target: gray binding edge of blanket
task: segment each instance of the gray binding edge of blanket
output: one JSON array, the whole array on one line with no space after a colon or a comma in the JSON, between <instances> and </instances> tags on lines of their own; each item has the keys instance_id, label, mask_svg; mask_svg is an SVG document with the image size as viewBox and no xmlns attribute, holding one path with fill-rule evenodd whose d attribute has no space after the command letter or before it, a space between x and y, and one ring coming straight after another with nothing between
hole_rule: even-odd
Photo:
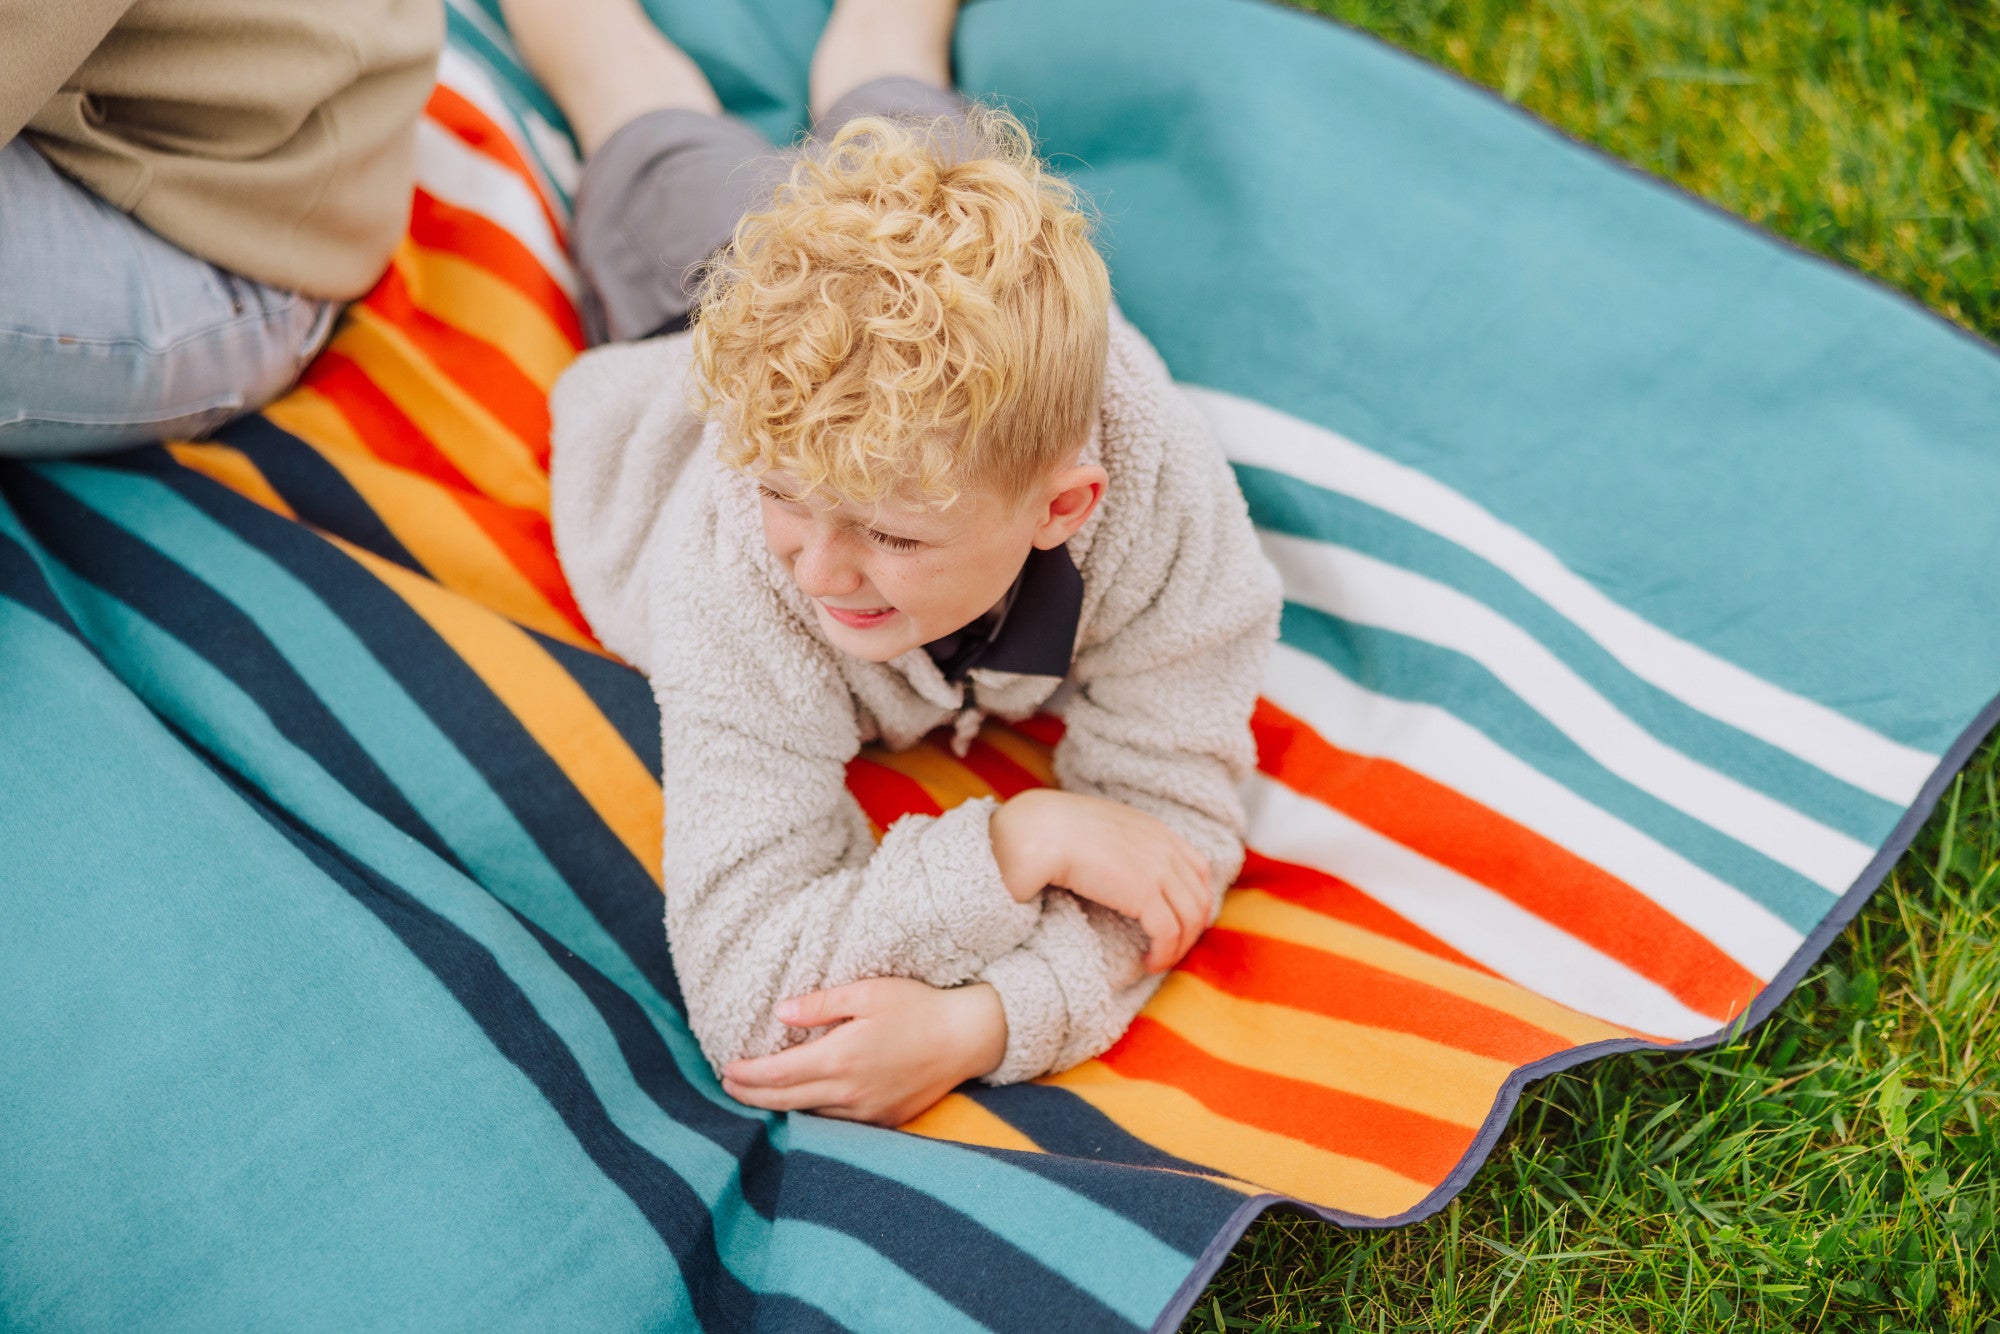
<instances>
[{"instance_id":1,"label":"gray binding edge of blanket","mask_svg":"<svg viewBox=\"0 0 2000 1334\"><path fill-rule=\"evenodd\" d=\"M1946 790L2000 720L2000 697L1994 698L1942 756L1936 769L1871 861L1785 965L1734 1022L1710 1035L1672 1044L1620 1038L1576 1047L1515 1069L1504 1083L1472 1144L1447 1178L1418 1204L1398 1215L1374 1218L1316 1206L1276 1193L1248 1197L1226 1220L1152 1327L1154 1334L1164 1334L1177 1329L1251 1223L1266 1211L1283 1211L1358 1229L1385 1229L1419 1222L1440 1211L1468 1185L1506 1129L1525 1086L1538 1079L1603 1057L1633 1051L1690 1052L1711 1048L1733 1040L1765 1020L1779 1007L1876 890L1922 828Z\"/></svg>"},{"instance_id":2,"label":"gray binding edge of blanket","mask_svg":"<svg viewBox=\"0 0 2000 1334\"><path fill-rule=\"evenodd\" d=\"M1396 1216L1373 1218L1319 1207L1276 1193L1248 1197L1225 1221L1152 1326L1152 1334L1169 1334L1178 1328L1252 1222L1266 1212L1281 1211L1359 1229L1385 1229L1420 1222L1449 1205L1485 1163L1528 1083L1598 1058L1633 1051L1690 1052L1714 1047L1741 1035L1771 1015L1876 890L1920 830L1948 786L2000 720L2000 697L1994 698L1942 756L1939 765L1870 863L1788 962L1735 1021L1713 1034L1672 1045L1633 1039L1611 1040L1575 1048L1516 1069L1505 1082L1471 1146L1447 1178L1418 1204ZM1457 71L1422 58L1369 31L1327 15L1291 7L1282 0L1244 0L1289 14L1324 21L1366 40L1394 58L1448 78L1536 127L1659 189L1687 201L1749 233L1888 296L1993 356L2000 357L2000 344L1954 322L1900 290L1735 213L1670 180L1580 138Z\"/></svg>"}]
</instances>

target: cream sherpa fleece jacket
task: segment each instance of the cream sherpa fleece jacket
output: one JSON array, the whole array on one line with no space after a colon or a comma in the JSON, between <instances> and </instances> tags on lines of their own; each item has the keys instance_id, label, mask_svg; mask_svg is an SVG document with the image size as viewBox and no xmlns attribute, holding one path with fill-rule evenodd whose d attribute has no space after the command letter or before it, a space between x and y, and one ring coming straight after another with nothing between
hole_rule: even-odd
<instances>
[{"instance_id":1,"label":"cream sherpa fleece jacket","mask_svg":"<svg viewBox=\"0 0 2000 1334\"><path fill-rule=\"evenodd\" d=\"M1003 1063L985 1079L1007 1084L1074 1065L1109 1047L1160 982L1142 971L1144 936L1131 921L1055 888L1022 905L1005 890L990 844L991 798L895 822L878 847L844 782L846 765L871 740L904 749L947 722L964 738L985 713L1018 720L1048 706L1067 724L1053 763L1063 788L1121 800L1166 822L1209 859L1219 891L1241 868L1244 815L1238 786L1255 762L1248 722L1281 607L1278 577L1260 551L1232 473L1206 426L1144 338L1114 310L1101 419L1084 456L1104 465L1110 480L1098 510L1068 544L1086 588L1073 666L1066 680L973 669L969 688L949 684L922 648L880 665L839 653L821 635L810 603L764 545L754 482L716 462L717 435L687 408L688 334L601 348L582 356L554 389L553 526L559 554L583 612L605 646L648 674L660 709L663 755L665 927L694 1032L712 1064L773 1052L810 1036L775 1020L772 1007L786 997L874 976L905 976L943 987L984 979L998 990L1009 1029Z\"/></svg>"}]
</instances>

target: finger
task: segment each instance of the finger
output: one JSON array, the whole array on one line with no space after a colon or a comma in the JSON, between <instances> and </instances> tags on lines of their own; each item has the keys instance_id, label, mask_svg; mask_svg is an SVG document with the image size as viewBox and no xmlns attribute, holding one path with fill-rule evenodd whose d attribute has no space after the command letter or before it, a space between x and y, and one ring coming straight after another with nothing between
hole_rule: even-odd
<instances>
[{"instance_id":1,"label":"finger","mask_svg":"<svg viewBox=\"0 0 2000 1334\"><path fill-rule=\"evenodd\" d=\"M1215 915L1216 896L1212 879L1203 867L1184 866L1185 878L1183 882L1191 895L1197 911L1199 928L1204 929L1211 923Z\"/></svg>"},{"instance_id":2,"label":"finger","mask_svg":"<svg viewBox=\"0 0 2000 1334\"><path fill-rule=\"evenodd\" d=\"M814 991L778 1002L772 1011L779 1021L792 1027L805 1028L819 1027L857 1016L864 1012L869 991L868 981Z\"/></svg>"},{"instance_id":3,"label":"finger","mask_svg":"<svg viewBox=\"0 0 2000 1334\"><path fill-rule=\"evenodd\" d=\"M1149 947L1145 959L1145 966L1150 973L1164 971L1179 957L1176 951L1182 932L1180 920L1166 896L1158 895L1143 910L1139 920L1149 939Z\"/></svg>"},{"instance_id":4,"label":"finger","mask_svg":"<svg viewBox=\"0 0 2000 1334\"><path fill-rule=\"evenodd\" d=\"M723 1068L724 1078L749 1087L770 1088L793 1086L829 1077L838 1072L839 1047L829 1045L834 1035L829 1034L770 1055L734 1061Z\"/></svg>"},{"instance_id":5,"label":"finger","mask_svg":"<svg viewBox=\"0 0 2000 1334\"><path fill-rule=\"evenodd\" d=\"M1184 928L1173 963L1177 963L1194 947L1207 924L1203 905L1195 887L1185 880L1174 882L1167 894L1174 905Z\"/></svg>"},{"instance_id":6,"label":"finger","mask_svg":"<svg viewBox=\"0 0 2000 1334\"><path fill-rule=\"evenodd\" d=\"M831 1115L846 1101L849 1091L845 1085L837 1081L821 1080L784 1088L760 1088L739 1084L725 1076L723 1083L724 1092L745 1105L772 1111L815 1111Z\"/></svg>"}]
</instances>

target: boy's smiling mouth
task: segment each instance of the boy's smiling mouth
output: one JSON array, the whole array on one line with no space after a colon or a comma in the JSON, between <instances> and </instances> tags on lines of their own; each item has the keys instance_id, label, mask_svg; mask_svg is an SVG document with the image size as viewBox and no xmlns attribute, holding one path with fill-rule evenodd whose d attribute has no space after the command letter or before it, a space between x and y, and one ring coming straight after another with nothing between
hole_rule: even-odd
<instances>
[{"instance_id":1,"label":"boy's smiling mouth","mask_svg":"<svg viewBox=\"0 0 2000 1334\"><path fill-rule=\"evenodd\" d=\"M837 607L822 600L818 603L834 620L850 628L865 629L880 625L896 614L897 609L893 605L867 609L850 609Z\"/></svg>"}]
</instances>

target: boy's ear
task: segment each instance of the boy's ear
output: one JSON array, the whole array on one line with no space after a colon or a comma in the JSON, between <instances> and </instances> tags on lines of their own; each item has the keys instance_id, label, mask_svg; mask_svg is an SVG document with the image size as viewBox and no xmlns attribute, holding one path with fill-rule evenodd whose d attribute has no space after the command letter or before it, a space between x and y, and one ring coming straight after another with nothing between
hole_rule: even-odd
<instances>
[{"instance_id":1,"label":"boy's ear","mask_svg":"<svg viewBox=\"0 0 2000 1334\"><path fill-rule=\"evenodd\" d=\"M1043 549L1051 549L1067 541L1092 515L1100 502L1108 482L1108 473L1098 464L1076 464L1058 470L1045 485L1043 511L1033 537L1033 546Z\"/></svg>"}]
</instances>

